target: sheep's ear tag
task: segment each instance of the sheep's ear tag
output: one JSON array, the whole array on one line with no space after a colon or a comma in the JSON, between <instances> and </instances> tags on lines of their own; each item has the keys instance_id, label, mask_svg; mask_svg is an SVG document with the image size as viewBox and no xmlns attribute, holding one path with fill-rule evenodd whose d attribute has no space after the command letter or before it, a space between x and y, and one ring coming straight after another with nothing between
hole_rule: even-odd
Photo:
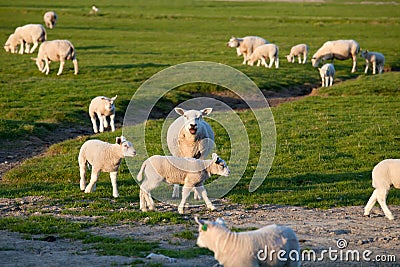
<instances>
[{"instance_id":1,"label":"sheep's ear tag","mask_svg":"<svg viewBox=\"0 0 400 267\"><path fill-rule=\"evenodd\" d=\"M207 229L207 224L203 224L201 229L204 231L208 230Z\"/></svg>"}]
</instances>

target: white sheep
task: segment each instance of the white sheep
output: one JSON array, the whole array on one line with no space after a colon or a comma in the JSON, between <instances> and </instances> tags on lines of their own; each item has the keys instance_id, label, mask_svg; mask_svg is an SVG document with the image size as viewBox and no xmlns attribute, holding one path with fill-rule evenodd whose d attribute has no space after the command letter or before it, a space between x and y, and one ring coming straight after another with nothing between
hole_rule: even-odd
<instances>
[{"instance_id":1,"label":"white sheep","mask_svg":"<svg viewBox=\"0 0 400 267\"><path fill-rule=\"evenodd\" d=\"M279 56L278 58L279 52L279 48L277 45L273 44L263 44L265 45L258 46L251 55L249 59L248 64L253 67L254 62L257 61L261 60L261 65L262 65L266 67L271 68L275 61L275 68L279 68ZM265 63L267 58L270 60L269 64ZM259 66L260 65L258 62L257 66Z\"/></svg>"},{"instance_id":2,"label":"white sheep","mask_svg":"<svg viewBox=\"0 0 400 267\"><path fill-rule=\"evenodd\" d=\"M203 120L203 116L209 115L212 111L212 108L207 108L200 110L185 110L181 108L175 108L175 112L181 115L169 126L167 133L167 144L170 151L173 156L179 157L205 159L210 154L214 146L214 133L211 127L207 122ZM179 185L175 185L172 196L174 198L179 198ZM195 189L194 195L195 199L199 199L199 195Z\"/></svg>"},{"instance_id":3,"label":"white sheep","mask_svg":"<svg viewBox=\"0 0 400 267\"><path fill-rule=\"evenodd\" d=\"M372 66L373 74L376 74L377 69L379 74L381 74L383 71L385 62L385 58L383 54L376 52L370 52L367 50L364 51L361 51L361 52L360 56L366 60L366 64L365 73L366 75L370 64L372 63Z\"/></svg>"},{"instance_id":4,"label":"white sheep","mask_svg":"<svg viewBox=\"0 0 400 267\"><path fill-rule=\"evenodd\" d=\"M48 75L50 70L49 65L51 61L60 62L59 71L58 69L57 75L61 75L65 64L65 60L72 60L74 67L74 74L77 75L78 73L78 62L77 62L75 49L71 42L67 40L55 40L51 41L47 41L43 42L39 48L37 58L32 58L32 60L35 60L39 71Z\"/></svg>"},{"instance_id":5,"label":"white sheep","mask_svg":"<svg viewBox=\"0 0 400 267\"><path fill-rule=\"evenodd\" d=\"M296 55L298 58L298 63L301 64L301 63L304 64L306 63L308 54L309 48L306 44L300 44L293 46L290 51L290 54L286 56L288 62L294 63ZM301 56L303 56L303 61L301 60Z\"/></svg>"},{"instance_id":6,"label":"white sheep","mask_svg":"<svg viewBox=\"0 0 400 267\"><path fill-rule=\"evenodd\" d=\"M324 60L333 59L344 60L352 58L353 62L352 73L356 72L357 56L360 50L359 44L354 40L336 40L334 41L328 41L324 43L312 57L312 63L313 67L318 67L319 61Z\"/></svg>"},{"instance_id":7,"label":"white sheep","mask_svg":"<svg viewBox=\"0 0 400 267\"><path fill-rule=\"evenodd\" d=\"M56 25L58 17L56 13L53 11L49 11L44 14L44 21L47 28L53 29Z\"/></svg>"},{"instance_id":8,"label":"white sheep","mask_svg":"<svg viewBox=\"0 0 400 267\"><path fill-rule=\"evenodd\" d=\"M394 186L394 188L400 189L400 159L387 159L380 162L373 168L372 175L372 185L375 189L372 194L368 202L365 207L364 211L364 215L368 216L371 210L377 201L380 205L385 215L389 220L395 219L391 212L387 206L386 201L387 195L392 185Z\"/></svg>"},{"instance_id":9,"label":"white sheep","mask_svg":"<svg viewBox=\"0 0 400 267\"><path fill-rule=\"evenodd\" d=\"M40 24L29 24L16 28L14 33L10 35L4 46L6 52L16 53L18 44L20 46L19 53L22 54L24 53L24 45L26 45L25 49L25 53L33 53L37 47L39 42L43 42L47 40L47 36L45 28ZM30 50L30 44L33 43L34 45Z\"/></svg>"},{"instance_id":10,"label":"white sheep","mask_svg":"<svg viewBox=\"0 0 400 267\"><path fill-rule=\"evenodd\" d=\"M121 136L116 138L116 144L112 144L98 140L87 140L82 146L80 150L78 159L80 171L80 189L86 193L94 192L96 188L96 183L99 176L100 172L109 172L113 190L113 197L117 198L119 196L117 188L117 174L122 158L135 156L136 152L131 142L127 141L125 137ZM86 174L86 163L90 164L92 169L90 183L86 186L85 178Z\"/></svg>"},{"instance_id":11,"label":"white sheep","mask_svg":"<svg viewBox=\"0 0 400 267\"><path fill-rule=\"evenodd\" d=\"M144 161L137 176L137 180L142 182L140 186L140 209L143 211L154 210L154 203L151 196L151 191L157 187L160 183L164 181L170 184L179 184L183 185L182 194L182 199L178 207L178 212L182 214L184 211L183 209L187 198L192 190L195 188L202 197L210 210L215 210L215 207L209 199L206 191L204 187L204 182L213 174L224 176L229 176L230 171L224 160L220 159L217 154L213 153L212 156L212 160L205 160L190 158L183 158L171 156L165 156L155 155ZM143 179L143 173L145 177Z\"/></svg>"},{"instance_id":12,"label":"white sheep","mask_svg":"<svg viewBox=\"0 0 400 267\"><path fill-rule=\"evenodd\" d=\"M90 11L90 14L97 14L99 12L99 8L94 5L93 5Z\"/></svg>"},{"instance_id":13,"label":"white sheep","mask_svg":"<svg viewBox=\"0 0 400 267\"><path fill-rule=\"evenodd\" d=\"M214 252L214 257L219 263L225 267L276 266L300 266L300 247L298 239L296 235L292 229L288 227L275 225L269 225L254 231L240 232L232 232L226 228L225 223L220 218L214 222L199 219L195 216L195 220L198 224L199 235L197 239L197 246L207 248Z\"/></svg>"},{"instance_id":14,"label":"white sheep","mask_svg":"<svg viewBox=\"0 0 400 267\"><path fill-rule=\"evenodd\" d=\"M330 63L326 63L328 64L324 64L321 68L318 68L322 82L322 87L326 87L334 85L333 84L334 79L335 71L334 65Z\"/></svg>"},{"instance_id":15,"label":"white sheep","mask_svg":"<svg viewBox=\"0 0 400 267\"><path fill-rule=\"evenodd\" d=\"M244 59L243 64L246 64L254 50L259 46L264 44L268 44L269 42L262 38L257 36L248 36L241 38L231 37L231 38L227 44L228 47L235 48L237 49L237 54L238 56L243 55Z\"/></svg>"},{"instance_id":16,"label":"white sheep","mask_svg":"<svg viewBox=\"0 0 400 267\"><path fill-rule=\"evenodd\" d=\"M110 124L112 132L116 131L115 130L114 120L115 118L115 107L114 103L117 97L117 95L112 98L110 98L103 96L98 96L92 99L89 106L89 116L90 116L94 132L94 133L98 133L98 131L103 132L104 128L108 127L107 117L110 117ZM99 120L99 131L97 127L96 114Z\"/></svg>"}]
</instances>

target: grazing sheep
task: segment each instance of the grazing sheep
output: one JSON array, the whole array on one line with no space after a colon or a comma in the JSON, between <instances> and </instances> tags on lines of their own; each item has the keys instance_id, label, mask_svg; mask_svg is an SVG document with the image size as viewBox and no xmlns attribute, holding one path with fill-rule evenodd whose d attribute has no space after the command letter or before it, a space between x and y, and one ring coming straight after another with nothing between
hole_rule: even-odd
<instances>
[{"instance_id":1,"label":"grazing sheep","mask_svg":"<svg viewBox=\"0 0 400 267\"><path fill-rule=\"evenodd\" d=\"M386 198L389 191L393 184L394 188L400 189L400 159L387 159L380 162L373 168L372 175L372 185L375 189L372 194L368 202L365 207L364 215L368 216L376 201L379 203L385 215L389 220L393 220L394 218L386 203Z\"/></svg>"},{"instance_id":2,"label":"grazing sheep","mask_svg":"<svg viewBox=\"0 0 400 267\"><path fill-rule=\"evenodd\" d=\"M380 75L383 71L385 62L385 58L383 54L376 52L370 52L367 50L363 51L361 51L361 55L360 56L366 60L366 63L365 74L367 74L368 68L370 63L372 63L373 74L375 75L376 74L376 70L378 70L378 72Z\"/></svg>"},{"instance_id":3,"label":"grazing sheep","mask_svg":"<svg viewBox=\"0 0 400 267\"><path fill-rule=\"evenodd\" d=\"M61 75L65 64L65 60L72 60L74 65L74 74L77 75L78 73L78 62L77 62L75 49L71 42L67 40L55 40L51 41L47 41L43 42L39 48L38 54L37 58L31 58L35 61L39 71L48 75L50 70L49 65L51 61L60 62L59 71L58 69L57 75ZM45 64L42 64L44 60Z\"/></svg>"},{"instance_id":4,"label":"grazing sheep","mask_svg":"<svg viewBox=\"0 0 400 267\"><path fill-rule=\"evenodd\" d=\"M322 65L322 68L318 68L322 82L322 87L326 87L334 85L333 84L335 72L334 64L329 63Z\"/></svg>"},{"instance_id":5,"label":"grazing sheep","mask_svg":"<svg viewBox=\"0 0 400 267\"><path fill-rule=\"evenodd\" d=\"M275 62L275 68L279 68L279 60L278 56L279 52L279 48L277 45L273 44L263 44L265 45L258 46L251 55L249 59L248 64L253 67L254 62L260 60L261 60L261 65L263 65L266 67L271 68L274 62ZM266 61L267 57L270 61L269 65L267 65ZM256 65L259 66L259 63Z\"/></svg>"},{"instance_id":6,"label":"grazing sheep","mask_svg":"<svg viewBox=\"0 0 400 267\"><path fill-rule=\"evenodd\" d=\"M44 21L47 28L53 29L56 25L58 17L56 13L53 11L49 11L44 14Z\"/></svg>"},{"instance_id":7,"label":"grazing sheep","mask_svg":"<svg viewBox=\"0 0 400 267\"><path fill-rule=\"evenodd\" d=\"M178 212L182 214L184 211L183 209L187 198L192 190L196 187L198 192L202 197L210 210L215 210L215 208L210 200L204 187L204 182L213 174L224 176L229 176L230 171L225 162L214 153L212 155L212 160L203 160L191 158L183 158L171 156L162 156L156 155L151 157L144 161L137 176L138 181L143 181L140 186L140 210L145 211L150 210L154 210L154 203L151 197L151 190L155 189L163 180L170 184L179 184L183 185L181 202L178 207ZM144 173L145 177L143 180L143 174Z\"/></svg>"},{"instance_id":8,"label":"grazing sheep","mask_svg":"<svg viewBox=\"0 0 400 267\"><path fill-rule=\"evenodd\" d=\"M257 36L247 36L243 38L241 38L231 37L231 38L227 44L227 46L232 48L236 48L238 56L243 55L244 59L243 64L246 64L254 50L259 46L264 44L268 44L269 42L262 38Z\"/></svg>"},{"instance_id":9,"label":"grazing sheep","mask_svg":"<svg viewBox=\"0 0 400 267\"><path fill-rule=\"evenodd\" d=\"M80 189L86 193L89 193L95 191L97 180L100 172L109 172L113 189L113 197L117 198L119 196L117 188L117 174L122 158L135 156L136 152L131 142L127 141L124 136L116 137L116 144L112 144L98 140L90 140L85 142L82 146L80 150L78 159L80 171ZM86 186L85 176L86 174L86 163L90 164L92 168L90 183Z\"/></svg>"},{"instance_id":10,"label":"grazing sheep","mask_svg":"<svg viewBox=\"0 0 400 267\"><path fill-rule=\"evenodd\" d=\"M306 44L299 44L297 45L292 47L289 55L286 56L288 62L294 63L296 55L298 58L298 63L301 64L301 63L304 64L306 63L308 54L309 48ZM301 56L303 56L303 61L301 60Z\"/></svg>"},{"instance_id":11,"label":"grazing sheep","mask_svg":"<svg viewBox=\"0 0 400 267\"><path fill-rule=\"evenodd\" d=\"M24 54L24 46L26 43L25 53L33 53L38 46L38 42L42 42L46 41L47 37L46 31L44 27L40 24L28 24L20 27L17 27L14 33L10 35L7 41L4 46L4 48L7 52L11 51L11 53L16 53L18 44L20 47L19 54ZM34 45L30 50L30 44L33 43Z\"/></svg>"},{"instance_id":12,"label":"grazing sheep","mask_svg":"<svg viewBox=\"0 0 400 267\"><path fill-rule=\"evenodd\" d=\"M93 98L89 106L89 115L91 119L93 127L94 133L98 133L98 130L96 120L96 115L98 116L99 122L100 132L104 132L104 128L108 128L108 125L106 117L109 116L110 118L110 124L112 132L116 131L115 130L114 120L115 116L115 108L114 101L116 100L117 96L118 95L114 96L116 97L110 98L104 96L100 96Z\"/></svg>"},{"instance_id":13,"label":"grazing sheep","mask_svg":"<svg viewBox=\"0 0 400 267\"><path fill-rule=\"evenodd\" d=\"M167 141L168 147L172 155L178 157L205 159L211 152L214 146L214 134L210 125L203 120L203 116L209 115L212 111L212 108L206 108L202 110L185 110L181 108L175 108L176 113L180 115L170 126L167 133ZM174 185L174 188L172 196L174 198L179 198L179 185ZM194 194L196 199L199 199L199 195L195 190Z\"/></svg>"},{"instance_id":14,"label":"grazing sheep","mask_svg":"<svg viewBox=\"0 0 400 267\"><path fill-rule=\"evenodd\" d=\"M91 9L90 14L97 14L99 12L99 8L97 8L94 4Z\"/></svg>"},{"instance_id":15,"label":"grazing sheep","mask_svg":"<svg viewBox=\"0 0 400 267\"><path fill-rule=\"evenodd\" d=\"M356 72L357 56L360 50L360 46L356 41L352 40L337 40L333 41L328 41L324 43L312 57L312 63L313 67L318 67L319 61L324 60L333 59L344 60L352 58L353 62L352 73Z\"/></svg>"},{"instance_id":16,"label":"grazing sheep","mask_svg":"<svg viewBox=\"0 0 400 267\"><path fill-rule=\"evenodd\" d=\"M197 241L199 247L207 248L214 252L214 257L219 263L225 267L260 266L300 266L300 248L298 238L292 229L288 227L275 225L269 225L254 231L242 232L231 232L220 219L214 222L199 220L196 216L195 219L199 226L198 230L199 234Z\"/></svg>"}]
</instances>

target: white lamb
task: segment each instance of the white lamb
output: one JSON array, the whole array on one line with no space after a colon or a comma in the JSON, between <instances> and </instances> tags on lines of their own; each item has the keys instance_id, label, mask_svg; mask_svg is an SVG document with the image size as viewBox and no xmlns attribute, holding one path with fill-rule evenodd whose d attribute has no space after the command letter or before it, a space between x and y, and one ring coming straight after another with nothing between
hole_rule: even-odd
<instances>
[{"instance_id":1,"label":"white lamb","mask_svg":"<svg viewBox=\"0 0 400 267\"><path fill-rule=\"evenodd\" d=\"M89 107L89 115L91 119L93 127L94 133L98 133L96 118L96 114L99 120L99 124L100 132L104 132L104 128L108 127L107 117L110 116L110 124L112 132L116 131L115 130L114 120L115 118L115 107L114 102L117 97L117 95L112 98L110 98L103 96L98 96L91 100Z\"/></svg>"},{"instance_id":2,"label":"white lamb","mask_svg":"<svg viewBox=\"0 0 400 267\"><path fill-rule=\"evenodd\" d=\"M344 60L352 58L353 62L352 73L356 72L357 56L360 50L360 46L356 41L352 40L337 40L333 41L328 41L324 43L312 57L312 63L313 67L318 67L319 61L324 60L333 59Z\"/></svg>"},{"instance_id":3,"label":"white lamb","mask_svg":"<svg viewBox=\"0 0 400 267\"><path fill-rule=\"evenodd\" d=\"M245 36L247 37L241 38L231 37L231 38L227 44L228 47L235 48L237 49L237 54L238 56L243 55L244 59L243 64L246 64L254 50L259 46L264 44L268 44L269 42L262 38L257 36Z\"/></svg>"},{"instance_id":4,"label":"white lamb","mask_svg":"<svg viewBox=\"0 0 400 267\"><path fill-rule=\"evenodd\" d=\"M322 87L326 87L334 85L333 84L335 72L334 64L329 63L322 65L322 68L318 68L322 82Z\"/></svg>"},{"instance_id":5,"label":"white lamb","mask_svg":"<svg viewBox=\"0 0 400 267\"><path fill-rule=\"evenodd\" d=\"M40 24L29 24L19 27L17 27L14 33L10 35L4 46L6 52L16 53L18 44L20 46L19 53L22 54L24 53L24 46L26 43L25 53L33 53L37 47L39 42L43 42L46 41L47 37L46 31L44 27ZM30 50L30 44L33 43L34 45Z\"/></svg>"},{"instance_id":6,"label":"white lamb","mask_svg":"<svg viewBox=\"0 0 400 267\"><path fill-rule=\"evenodd\" d=\"M373 74L376 74L377 69L379 74L381 74L383 71L385 62L385 58L383 54L376 52L370 52L367 50L363 51L362 50L360 56L366 60L366 64L365 73L366 75L370 64L372 63Z\"/></svg>"},{"instance_id":7,"label":"white lamb","mask_svg":"<svg viewBox=\"0 0 400 267\"><path fill-rule=\"evenodd\" d=\"M47 41L43 42L39 48L38 54L37 58L31 58L35 61L39 71L48 75L50 70L49 65L51 61L60 62L59 71L58 69L57 75L61 75L65 64L65 60L72 60L74 67L74 74L77 75L78 73L78 62L77 62L75 49L71 42L67 40L55 40L51 41Z\"/></svg>"},{"instance_id":8,"label":"white lamb","mask_svg":"<svg viewBox=\"0 0 400 267\"><path fill-rule=\"evenodd\" d=\"M58 17L56 13L53 11L49 11L44 14L44 21L47 28L53 29L56 25Z\"/></svg>"},{"instance_id":9,"label":"white lamb","mask_svg":"<svg viewBox=\"0 0 400 267\"><path fill-rule=\"evenodd\" d=\"M234 267L279 266L300 266L300 248L298 238L292 229L284 226L272 225L266 226L257 230L245 232L231 232L220 218L215 222L200 220L196 216L195 219L199 226L198 230L199 234L197 241L197 245L208 249L214 252L214 257L219 263L225 267Z\"/></svg>"},{"instance_id":10,"label":"white lamb","mask_svg":"<svg viewBox=\"0 0 400 267\"><path fill-rule=\"evenodd\" d=\"M306 44L299 44L297 45L292 47L289 55L286 56L288 62L294 63L296 55L298 58L298 63L301 64L301 63L304 64L306 63L308 54L309 48ZM301 56L303 56L303 61L301 60Z\"/></svg>"},{"instance_id":11,"label":"white lamb","mask_svg":"<svg viewBox=\"0 0 400 267\"><path fill-rule=\"evenodd\" d=\"M395 219L391 212L388 208L386 202L386 198L389 191L393 184L394 188L400 189L400 159L387 159L380 162L373 168L372 175L372 185L375 189L372 194L365 208L364 216L365 214L367 217L377 200L380 205L385 215L389 220Z\"/></svg>"},{"instance_id":12,"label":"white lamb","mask_svg":"<svg viewBox=\"0 0 400 267\"><path fill-rule=\"evenodd\" d=\"M113 197L117 198L119 196L117 188L117 174L122 158L135 156L136 152L131 142L127 141L124 136L116 137L116 144L112 144L98 140L90 140L85 142L82 146L80 150L78 159L80 171L80 189L86 193L94 192L96 188L96 183L100 172L109 172L113 189ZM86 163L90 164L92 168L90 183L86 186L86 182L85 178L86 174Z\"/></svg>"},{"instance_id":13,"label":"white lamb","mask_svg":"<svg viewBox=\"0 0 400 267\"><path fill-rule=\"evenodd\" d=\"M258 46L251 55L249 59L248 64L253 67L254 62L257 61L261 60L261 65L263 65L266 67L271 68L275 61L275 68L279 68L279 56L278 58L279 52L279 48L277 45L273 44L263 44L265 45ZM267 58L270 60L269 64L265 63ZM256 65L259 66L259 63Z\"/></svg>"},{"instance_id":14,"label":"white lamb","mask_svg":"<svg viewBox=\"0 0 400 267\"><path fill-rule=\"evenodd\" d=\"M191 158L183 158L171 156L162 156L156 155L151 157L144 161L138 174L137 179L139 182L143 180L140 186L140 209L143 211L154 210L154 203L151 196L151 191L157 187L160 183L164 181L170 184L179 184L183 185L181 202L178 207L178 212L182 214L184 211L184 207L187 198L192 190L195 188L202 197L210 210L215 210L215 207L209 199L206 191L204 187L204 182L213 174L224 176L229 176L230 171L224 160L220 159L217 154L213 153L212 156L212 160L203 160ZM143 179L143 172L145 177Z\"/></svg>"}]
</instances>

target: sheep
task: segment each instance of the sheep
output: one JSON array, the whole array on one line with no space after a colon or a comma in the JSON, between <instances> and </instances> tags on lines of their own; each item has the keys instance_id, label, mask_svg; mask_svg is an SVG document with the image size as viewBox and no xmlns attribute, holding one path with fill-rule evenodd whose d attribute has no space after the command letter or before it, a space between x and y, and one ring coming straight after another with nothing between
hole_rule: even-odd
<instances>
[{"instance_id":1,"label":"sheep","mask_svg":"<svg viewBox=\"0 0 400 267\"><path fill-rule=\"evenodd\" d=\"M247 37L241 38L231 37L231 38L227 44L228 47L235 48L237 49L237 54L238 56L243 55L244 59L243 64L246 64L254 50L259 46L264 44L268 44L269 42L262 38L257 36L245 36Z\"/></svg>"},{"instance_id":2,"label":"sheep","mask_svg":"<svg viewBox=\"0 0 400 267\"><path fill-rule=\"evenodd\" d=\"M47 40L47 34L45 28L40 24L28 24L20 27L17 27L14 33L10 35L7 41L4 46L4 48L7 52L11 51L11 53L16 53L18 44L20 47L19 54L24 54L24 44L26 44L25 53L33 53L37 47L39 42L43 42ZM28 45L32 43L34 44L30 50L30 45Z\"/></svg>"},{"instance_id":3,"label":"sheep","mask_svg":"<svg viewBox=\"0 0 400 267\"><path fill-rule=\"evenodd\" d=\"M56 25L58 17L56 13L53 11L49 11L44 14L44 21L47 28L53 29Z\"/></svg>"},{"instance_id":4,"label":"sheep","mask_svg":"<svg viewBox=\"0 0 400 267\"><path fill-rule=\"evenodd\" d=\"M372 185L375 189L372 194L368 202L365 207L364 211L364 215L367 216L369 215L371 210L377 201L380 205L385 215L389 220L393 220L394 218L386 203L386 198L392 184L394 188L400 189L400 159L385 159L377 164L372 171Z\"/></svg>"},{"instance_id":5,"label":"sheep","mask_svg":"<svg viewBox=\"0 0 400 267\"><path fill-rule=\"evenodd\" d=\"M92 5L92 7L90 11L90 14L97 14L99 12L99 8L98 8L94 5Z\"/></svg>"},{"instance_id":6,"label":"sheep","mask_svg":"<svg viewBox=\"0 0 400 267\"><path fill-rule=\"evenodd\" d=\"M370 52L367 50L363 51L362 50L360 56L366 60L366 63L365 74L367 74L368 68L370 63L372 63L373 74L375 75L376 74L376 70L378 70L378 72L380 75L383 71L384 66L385 62L385 58L383 54L376 52Z\"/></svg>"},{"instance_id":7,"label":"sheep","mask_svg":"<svg viewBox=\"0 0 400 267\"><path fill-rule=\"evenodd\" d=\"M344 60L352 58L353 62L352 73L356 72L357 56L360 50L359 44L354 40L336 40L334 41L328 41L324 43L312 57L312 63L313 67L318 67L319 61L324 60L333 59Z\"/></svg>"},{"instance_id":8,"label":"sheep","mask_svg":"<svg viewBox=\"0 0 400 267\"><path fill-rule=\"evenodd\" d=\"M116 131L115 130L114 120L115 116L115 107L114 102L118 96L116 94L113 98L109 98L104 96L98 96L92 99L89 106L89 114L93 127L94 133L98 133L98 131L102 132L108 127L108 125L106 117L109 116L110 118L110 124L112 132ZM96 120L96 114L99 120L99 130L98 130Z\"/></svg>"},{"instance_id":9,"label":"sheep","mask_svg":"<svg viewBox=\"0 0 400 267\"><path fill-rule=\"evenodd\" d=\"M279 60L278 56L279 52L279 48L277 45L273 44L263 44L265 45L258 46L251 55L248 62L249 65L252 66L256 60L261 60L261 65L263 65L266 67L271 68L274 62L275 62L275 68L279 68ZM267 65L266 60L268 57L270 61L269 65ZM259 63L256 65L259 66Z\"/></svg>"},{"instance_id":10,"label":"sheep","mask_svg":"<svg viewBox=\"0 0 400 267\"><path fill-rule=\"evenodd\" d=\"M301 63L304 64L306 63L308 54L309 48L306 44L299 44L297 45L292 47L289 55L286 56L288 62L294 63L296 55L298 58L298 63L301 64ZM303 56L303 61L301 61L301 56Z\"/></svg>"},{"instance_id":11,"label":"sheep","mask_svg":"<svg viewBox=\"0 0 400 267\"><path fill-rule=\"evenodd\" d=\"M121 136L122 137L116 137L116 144L112 144L98 140L88 140L81 146L78 158L80 173L80 189L86 193L90 193L96 190L96 183L99 176L100 172L109 172L113 190L113 197L115 198L120 197L117 188L117 174L122 158L135 156L136 152L131 142L127 141L125 137ZM86 177L86 163L90 164L92 168L90 183L86 186L85 175Z\"/></svg>"},{"instance_id":12,"label":"sheep","mask_svg":"<svg viewBox=\"0 0 400 267\"><path fill-rule=\"evenodd\" d=\"M167 133L167 144L170 151L173 156L179 157L205 159L210 154L214 146L214 133L210 125L203 120L203 116L209 115L212 111L212 108L207 108L200 110L185 110L181 108L175 108L175 112L181 115L169 126ZM174 185L174 188L172 196L174 198L179 198L179 185ZM195 189L194 195L195 199L201 198Z\"/></svg>"},{"instance_id":13,"label":"sheep","mask_svg":"<svg viewBox=\"0 0 400 267\"><path fill-rule=\"evenodd\" d=\"M326 87L334 85L333 84L335 72L334 64L329 63L322 65L322 68L318 68L322 82L322 87Z\"/></svg>"},{"instance_id":14,"label":"sheep","mask_svg":"<svg viewBox=\"0 0 400 267\"><path fill-rule=\"evenodd\" d=\"M47 41L43 42L39 48L37 58L32 58L32 60L35 60L39 71L48 75L50 70L49 65L51 61L60 62L59 71L58 69L57 76L61 75L65 64L65 60L72 60L74 65L74 74L77 75L78 73L78 62L77 62L75 49L73 45L70 41L66 40L54 40L52 41ZM45 64L42 64L44 60Z\"/></svg>"},{"instance_id":15,"label":"sheep","mask_svg":"<svg viewBox=\"0 0 400 267\"><path fill-rule=\"evenodd\" d=\"M225 223L220 218L215 222L197 219L195 216L195 220L199 226L198 230L199 234L197 240L198 247L207 248L214 252L214 257L219 263L225 267L260 266L300 266L300 246L297 236L291 228L274 224L266 226L257 230L244 232L232 232L226 228Z\"/></svg>"},{"instance_id":16,"label":"sheep","mask_svg":"<svg viewBox=\"0 0 400 267\"><path fill-rule=\"evenodd\" d=\"M178 207L178 212L183 215L184 211L184 207L186 200L193 188L195 188L205 201L207 207L211 210L215 210L215 207L209 199L206 191L204 187L204 182L213 174L224 176L229 176L230 171L224 160L223 160L214 152L211 160L205 160L190 158L183 158L171 156L165 156L155 155L144 161L137 176L137 180L141 182L140 189L140 209L143 211L154 210L154 203L151 197L151 190L155 189L163 180L170 184L179 184L183 185L182 194L182 199ZM143 172L145 177L143 179Z\"/></svg>"}]
</instances>

